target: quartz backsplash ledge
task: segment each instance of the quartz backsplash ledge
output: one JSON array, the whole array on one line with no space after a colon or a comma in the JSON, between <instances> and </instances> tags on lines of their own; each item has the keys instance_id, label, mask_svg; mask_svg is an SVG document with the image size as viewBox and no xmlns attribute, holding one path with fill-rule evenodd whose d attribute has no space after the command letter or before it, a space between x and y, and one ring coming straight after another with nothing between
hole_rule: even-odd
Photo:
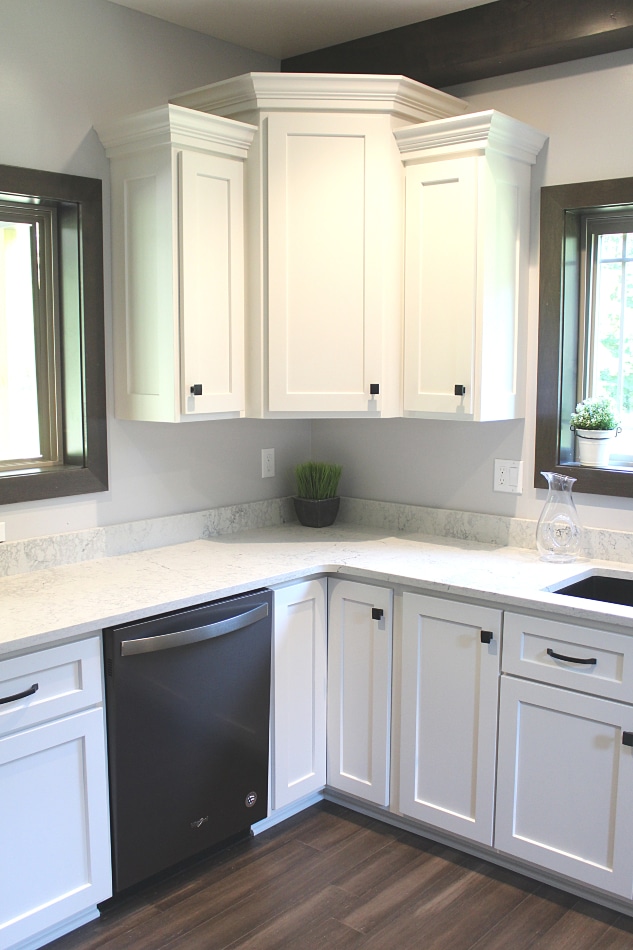
<instances>
[{"instance_id":1,"label":"quartz backsplash ledge","mask_svg":"<svg viewBox=\"0 0 633 950\"><path fill-rule=\"evenodd\" d=\"M0 543L0 576L19 574L224 535L257 528L272 527L296 521L291 498L279 498L127 523L16 541ZM343 497L337 521L385 531L391 534L420 534L509 547L536 549L536 521L516 518ZM593 559L633 563L633 533L585 527L583 535L582 556Z\"/></svg>"}]
</instances>

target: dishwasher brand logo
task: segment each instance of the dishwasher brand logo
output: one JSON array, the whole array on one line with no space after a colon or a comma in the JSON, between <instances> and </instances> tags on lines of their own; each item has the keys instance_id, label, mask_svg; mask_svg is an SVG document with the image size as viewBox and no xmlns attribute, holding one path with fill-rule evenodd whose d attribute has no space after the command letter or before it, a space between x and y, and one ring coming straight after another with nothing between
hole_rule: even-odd
<instances>
[{"instance_id":1,"label":"dishwasher brand logo","mask_svg":"<svg viewBox=\"0 0 633 950\"><path fill-rule=\"evenodd\" d=\"M209 816L206 816L193 821L189 824L192 829L198 829L202 827L206 823L209 821Z\"/></svg>"},{"instance_id":2,"label":"dishwasher brand logo","mask_svg":"<svg viewBox=\"0 0 633 950\"><path fill-rule=\"evenodd\" d=\"M246 807L251 808L256 804L257 800L257 793L251 790L246 797L245 802Z\"/></svg>"}]
</instances>

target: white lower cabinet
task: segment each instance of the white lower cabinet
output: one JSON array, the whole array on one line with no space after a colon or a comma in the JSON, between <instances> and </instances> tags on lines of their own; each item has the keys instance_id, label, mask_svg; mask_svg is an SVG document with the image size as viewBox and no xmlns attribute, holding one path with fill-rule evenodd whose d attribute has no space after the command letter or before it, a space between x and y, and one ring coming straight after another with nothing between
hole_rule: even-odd
<instances>
[{"instance_id":1,"label":"white lower cabinet","mask_svg":"<svg viewBox=\"0 0 633 950\"><path fill-rule=\"evenodd\" d=\"M327 785L381 806L389 805L392 627L393 591L385 588L338 579L329 579L327 753Z\"/></svg>"},{"instance_id":2,"label":"white lower cabinet","mask_svg":"<svg viewBox=\"0 0 633 950\"><path fill-rule=\"evenodd\" d=\"M630 638L598 630L508 614L504 634L504 668L530 679L503 674L501 689L495 848L573 879L630 899L633 889L633 707L592 693L624 692L631 699L628 661ZM548 683L532 681L546 678Z\"/></svg>"},{"instance_id":3,"label":"white lower cabinet","mask_svg":"<svg viewBox=\"0 0 633 950\"><path fill-rule=\"evenodd\" d=\"M400 783L400 810L402 814L490 846L493 839L496 740L501 620L500 611L405 592L403 599Z\"/></svg>"},{"instance_id":4,"label":"white lower cabinet","mask_svg":"<svg viewBox=\"0 0 633 950\"><path fill-rule=\"evenodd\" d=\"M96 914L96 904L112 895L105 738L101 683L100 638L91 639L0 662L0 898L0 947L39 946ZM96 699L100 704L84 709Z\"/></svg>"},{"instance_id":5,"label":"white lower cabinet","mask_svg":"<svg viewBox=\"0 0 633 950\"><path fill-rule=\"evenodd\" d=\"M274 594L274 630L272 738L272 786L271 805L274 810L287 806L309 794L322 789L326 781L327 615L326 605L327 583L325 579L316 579L276 590Z\"/></svg>"}]
</instances>

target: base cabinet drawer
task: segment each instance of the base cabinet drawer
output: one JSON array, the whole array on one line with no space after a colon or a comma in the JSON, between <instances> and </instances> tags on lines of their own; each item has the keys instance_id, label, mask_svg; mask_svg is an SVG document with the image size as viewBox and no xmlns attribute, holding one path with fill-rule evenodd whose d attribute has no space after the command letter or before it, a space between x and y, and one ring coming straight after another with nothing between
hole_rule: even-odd
<instances>
[{"instance_id":1,"label":"base cabinet drawer","mask_svg":"<svg viewBox=\"0 0 633 950\"><path fill-rule=\"evenodd\" d=\"M633 751L625 732L633 732L633 707L513 677L502 676L500 705L495 847L506 853L628 899L633 895Z\"/></svg>"},{"instance_id":2,"label":"base cabinet drawer","mask_svg":"<svg viewBox=\"0 0 633 950\"><path fill-rule=\"evenodd\" d=\"M5 948L33 937L94 906L111 895L110 848L103 710L95 708L0 739L0 784L2 801L0 819L0 947Z\"/></svg>"}]
</instances>

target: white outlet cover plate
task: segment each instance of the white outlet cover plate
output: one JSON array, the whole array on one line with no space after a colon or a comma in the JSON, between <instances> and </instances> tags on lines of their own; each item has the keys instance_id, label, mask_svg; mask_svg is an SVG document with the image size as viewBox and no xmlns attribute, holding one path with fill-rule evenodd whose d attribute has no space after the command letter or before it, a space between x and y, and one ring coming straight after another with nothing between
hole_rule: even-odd
<instances>
[{"instance_id":1,"label":"white outlet cover plate","mask_svg":"<svg viewBox=\"0 0 633 950\"><path fill-rule=\"evenodd\" d=\"M494 491L516 494L522 494L523 470L523 462L519 460L495 459L494 468Z\"/></svg>"}]
</instances>

